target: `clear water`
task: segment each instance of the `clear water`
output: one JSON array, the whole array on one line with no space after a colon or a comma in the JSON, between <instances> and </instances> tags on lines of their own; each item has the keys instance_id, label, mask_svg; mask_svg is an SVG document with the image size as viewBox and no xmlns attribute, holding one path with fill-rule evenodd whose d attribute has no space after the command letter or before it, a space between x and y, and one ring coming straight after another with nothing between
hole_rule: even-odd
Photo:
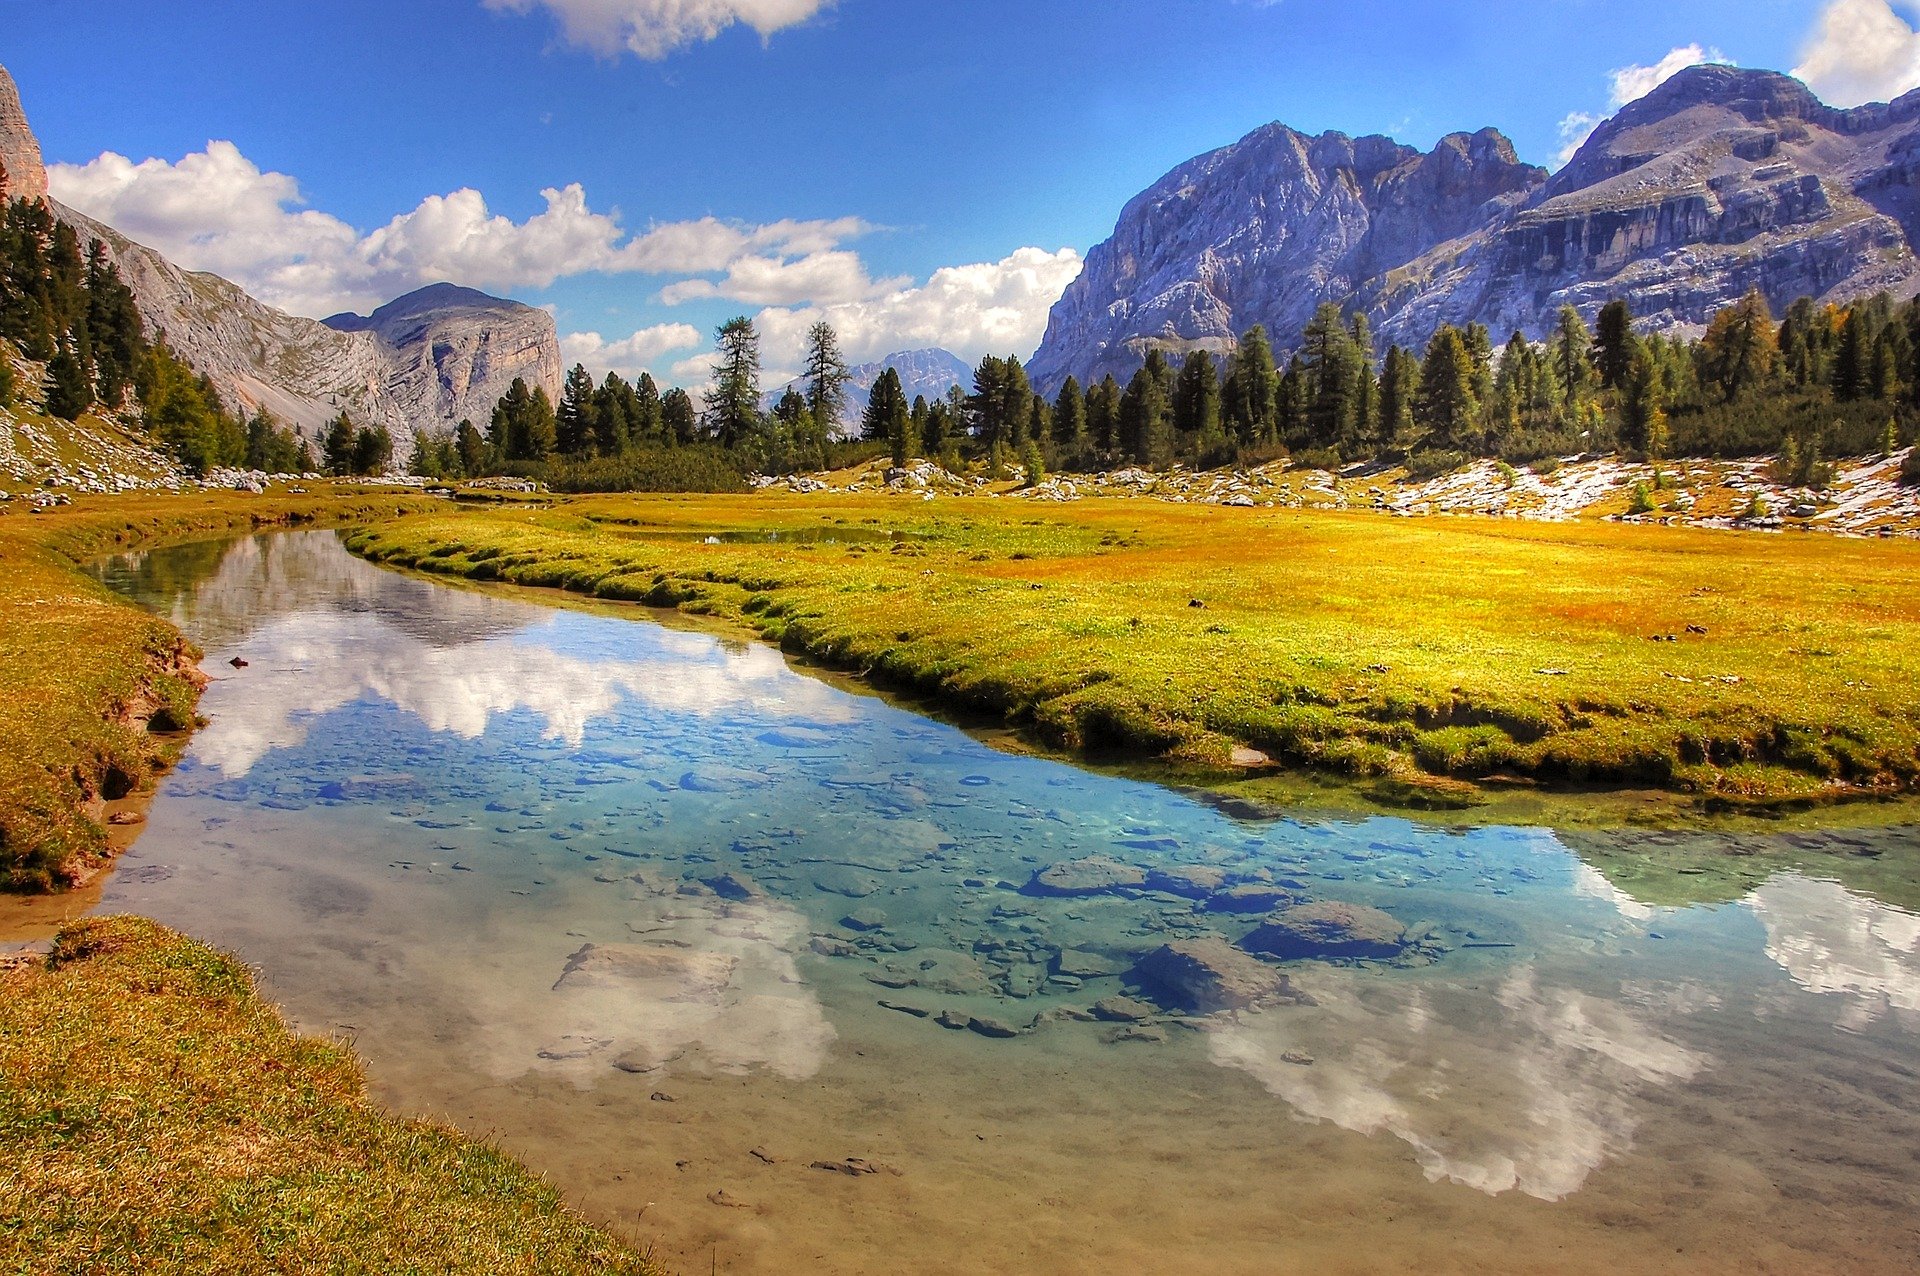
<instances>
[{"instance_id":1,"label":"clear water","mask_svg":"<svg viewBox=\"0 0 1920 1276\"><path fill-rule=\"evenodd\" d=\"M302 1027L354 1039L384 1100L497 1138L555 1180L581 1208L692 1266L742 1271L1901 1270L1920 1268L1920 918L1826 880L1782 873L1731 904L1655 909L1630 899L1550 832L1516 827L1444 832L1393 819L1247 821L1163 788L991 750L960 731L791 670L777 651L632 618L558 609L391 574L352 559L330 533L293 533L130 556L102 569L112 585L172 619L207 648L209 718L105 892L104 908L146 913L242 953ZM1038 870L1090 855L1151 871L1195 865L1285 885L1301 898L1375 906L1427 940L1396 963L1291 962L1310 1003L1128 1025L1081 1017L1129 985L1120 969L1172 937L1241 936L1261 920L1148 889L1057 899L1022 892ZM881 1003L1021 1029L1000 1039ZM1869 850L1906 853L1913 830L1891 830ZM851 1156L880 1167L868 1175L816 1168Z\"/></svg>"}]
</instances>

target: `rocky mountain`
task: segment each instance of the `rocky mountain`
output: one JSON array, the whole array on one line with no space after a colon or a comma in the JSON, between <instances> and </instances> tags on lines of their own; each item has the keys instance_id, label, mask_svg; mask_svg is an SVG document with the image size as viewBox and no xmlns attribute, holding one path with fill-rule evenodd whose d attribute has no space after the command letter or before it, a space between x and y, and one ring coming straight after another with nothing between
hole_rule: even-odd
<instances>
[{"instance_id":1,"label":"rocky mountain","mask_svg":"<svg viewBox=\"0 0 1920 1276\"><path fill-rule=\"evenodd\" d=\"M908 403L923 395L930 403L944 397L954 385L970 390L974 369L955 355L942 347L892 353L881 360L849 367L847 413L838 426L843 433L856 430L874 385L889 367L899 374ZM766 395L766 406L770 409L788 387L804 392L805 382L796 381Z\"/></svg>"},{"instance_id":2,"label":"rocky mountain","mask_svg":"<svg viewBox=\"0 0 1920 1276\"><path fill-rule=\"evenodd\" d=\"M1920 94L1853 110L1830 109L1799 82L1776 73L1706 65L1684 71L1601 126L1557 175L1520 162L1508 140L1493 130L1447 137L1426 156L1381 137L1305 136L1276 123L1178 168L1126 207L1111 238L1088 253L1086 268L1056 306L1030 372L1048 390L1067 377L1129 376L1148 348L1230 350L1246 328L1264 323L1281 348L1293 346L1315 307L1327 299L1367 314L1382 339L1419 346L1443 323L1485 322L1500 340L1513 329L1541 337L1563 304L1592 315L1613 296L1625 297L1651 328L1693 328L1756 285L1781 309L1802 294L1836 301L1885 288L1911 294L1920 284L1914 248L1920 221Z\"/></svg>"},{"instance_id":3,"label":"rocky mountain","mask_svg":"<svg viewBox=\"0 0 1920 1276\"><path fill-rule=\"evenodd\" d=\"M564 374L554 320L547 311L443 282L423 288L376 309L369 317L339 314L324 321L326 327L345 334L369 334L377 340L385 376L384 395L403 420L448 424L470 419L484 430L495 405L516 377L543 388L557 403Z\"/></svg>"},{"instance_id":4,"label":"rocky mountain","mask_svg":"<svg viewBox=\"0 0 1920 1276\"><path fill-rule=\"evenodd\" d=\"M47 199L56 216L73 227L83 243L97 238L105 245L132 291L150 335L159 335L197 370L209 376L229 406L247 411L264 408L313 437L343 409L360 424L385 425L396 438L396 455L405 458L416 429L448 429L465 416L483 425L515 376L524 376L557 400L563 374L555 323L545 311L449 285L433 285L383 306L370 317L340 316L326 322L290 315L260 302L218 275L183 270L162 255L79 212ZM7 165L9 198L48 198L45 171L11 77L0 67L0 161Z\"/></svg>"}]
</instances>

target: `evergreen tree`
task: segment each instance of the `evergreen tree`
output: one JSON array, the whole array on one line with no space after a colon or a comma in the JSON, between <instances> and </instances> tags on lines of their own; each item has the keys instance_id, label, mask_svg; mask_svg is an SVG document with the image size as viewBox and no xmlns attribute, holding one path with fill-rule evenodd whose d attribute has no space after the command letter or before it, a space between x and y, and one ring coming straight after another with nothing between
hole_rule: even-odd
<instances>
[{"instance_id":1,"label":"evergreen tree","mask_svg":"<svg viewBox=\"0 0 1920 1276\"><path fill-rule=\"evenodd\" d=\"M1559 385L1562 398L1571 412L1578 413L1587 401L1591 388L1592 375L1590 334L1578 311L1570 305L1561 309L1551 345L1553 369Z\"/></svg>"},{"instance_id":2,"label":"evergreen tree","mask_svg":"<svg viewBox=\"0 0 1920 1276\"><path fill-rule=\"evenodd\" d=\"M1417 423L1429 433L1429 445L1438 448L1460 448L1471 432L1477 405L1473 394L1474 366L1463 332L1447 325L1440 329L1430 342L1422 368Z\"/></svg>"},{"instance_id":3,"label":"evergreen tree","mask_svg":"<svg viewBox=\"0 0 1920 1276\"><path fill-rule=\"evenodd\" d=\"M1121 400L1118 427L1120 447L1136 463L1150 467L1165 465L1172 457L1171 416L1169 403L1160 380L1144 364L1131 381Z\"/></svg>"},{"instance_id":4,"label":"evergreen tree","mask_svg":"<svg viewBox=\"0 0 1920 1276\"><path fill-rule=\"evenodd\" d=\"M1087 413L1089 436L1100 453L1109 455L1118 450L1120 404L1124 393L1112 374L1107 374L1100 383L1091 388L1087 395Z\"/></svg>"},{"instance_id":5,"label":"evergreen tree","mask_svg":"<svg viewBox=\"0 0 1920 1276\"><path fill-rule=\"evenodd\" d=\"M485 473L489 467L488 449L485 438L470 419L462 419L454 432L454 448L461 474L466 477L478 477Z\"/></svg>"},{"instance_id":6,"label":"evergreen tree","mask_svg":"<svg viewBox=\"0 0 1920 1276\"><path fill-rule=\"evenodd\" d=\"M1396 446L1410 437L1415 427L1415 408L1419 393L1420 363L1408 352L1396 344L1389 348L1384 365L1379 389L1380 401L1377 442L1386 447Z\"/></svg>"},{"instance_id":7,"label":"evergreen tree","mask_svg":"<svg viewBox=\"0 0 1920 1276\"><path fill-rule=\"evenodd\" d=\"M390 432L383 426L373 426L359 431L354 437L353 446L352 472L357 475L371 476L384 474L392 461L394 445Z\"/></svg>"},{"instance_id":8,"label":"evergreen tree","mask_svg":"<svg viewBox=\"0 0 1920 1276\"><path fill-rule=\"evenodd\" d=\"M346 476L353 472L357 431L348 414L343 411L329 423L323 442L323 460L327 473L337 476Z\"/></svg>"},{"instance_id":9,"label":"evergreen tree","mask_svg":"<svg viewBox=\"0 0 1920 1276\"><path fill-rule=\"evenodd\" d=\"M1717 386L1724 401L1731 402L1764 389L1770 381L1778 354L1777 337L1766 298L1757 289L1748 293L1739 303L1715 314L1702 341L1700 357L1703 378Z\"/></svg>"},{"instance_id":10,"label":"evergreen tree","mask_svg":"<svg viewBox=\"0 0 1920 1276\"><path fill-rule=\"evenodd\" d=\"M1601 387L1608 390L1619 390L1624 388L1638 342L1634 336L1632 311L1625 300L1616 299L1608 302L1599 313L1593 347L1593 362Z\"/></svg>"},{"instance_id":11,"label":"evergreen tree","mask_svg":"<svg viewBox=\"0 0 1920 1276\"><path fill-rule=\"evenodd\" d=\"M1053 439L1060 454L1068 458L1076 465L1084 463L1092 448L1089 430L1086 396L1076 378L1068 376L1055 402L1053 417Z\"/></svg>"},{"instance_id":12,"label":"evergreen tree","mask_svg":"<svg viewBox=\"0 0 1920 1276\"><path fill-rule=\"evenodd\" d=\"M556 412L556 439L558 451L565 455L576 457L592 454L599 441L599 424L596 418L596 386L583 365L577 364L564 378L561 400ZM617 447L607 450L617 451Z\"/></svg>"},{"instance_id":13,"label":"evergreen tree","mask_svg":"<svg viewBox=\"0 0 1920 1276\"><path fill-rule=\"evenodd\" d=\"M1230 390L1224 399L1230 429L1242 447L1276 439L1279 430L1278 409L1279 375L1267 334L1263 326L1255 326L1243 336L1230 364L1228 378Z\"/></svg>"},{"instance_id":14,"label":"evergreen tree","mask_svg":"<svg viewBox=\"0 0 1920 1276\"><path fill-rule=\"evenodd\" d=\"M1620 385L1621 441L1628 447L1653 456L1655 416L1661 415L1664 423L1660 378L1653 353L1642 346L1635 350L1628 372Z\"/></svg>"},{"instance_id":15,"label":"evergreen tree","mask_svg":"<svg viewBox=\"0 0 1920 1276\"><path fill-rule=\"evenodd\" d=\"M58 343L55 354L47 367L48 381L45 397L45 409L48 415L72 421L83 415L92 404L92 396L86 371L71 339L63 336Z\"/></svg>"},{"instance_id":16,"label":"evergreen tree","mask_svg":"<svg viewBox=\"0 0 1920 1276\"><path fill-rule=\"evenodd\" d=\"M896 371L888 366L874 383L863 418L863 435L866 439L889 442L895 467L905 466L910 446L910 408L905 398L902 383Z\"/></svg>"},{"instance_id":17,"label":"evergreen tree","mask_svg":"<svg viewBox=\"0 0 1920 1276\"><path fill-rule=\"evenodd\" d=\"M706 426L708 433L724 447L733 448L752 441L761 428L759 375L760 371L759 336L751 320L743 316L727 321L717 332L717 357L712 370L713 385L706 395Z\"/></svg>"},{"instance_id":18,"label":"evergreen tree","mask_svg":"<svg viewBox=\"0 0 1920 1276\"><path fill-rule=\"evenodd\" d=\"M1301 440L1310 448L1329 448L1353 437L1358 418L1359 374L1361 359L1345 317L1337 303L1321 303L1303 333L1300 392L1304 405L1305 429Z\"/></svg>"},{"instance_id":19,"label":"evergreen tree","mask_svg":"<svg viewBox=\"0 0 1920 1276\"><path fill-rule=\"evenodd\" d=\"M697 415L690 395L683 389L676 387L664 393L661 401L663 430L670 442L684 445L694 441L698 432Z\"/></svg>"},{"instance_id":20,"label":"evergreen tree","mask_svg":"<svg viewBox=\"0 0 1920 1276\"><path fill-rule=\"evenodd\" d=\"M846 417L849 370L840 350L836 331L823 320L814 324L808 333L808 350L803 378L806 383L806 403L814 421L818 422L824 432L831 432Z\"/></svg>"},{"instance_id":21,"label":"evergreen tree","mask_svg":"<svg viewBox=\"0 0 1920 1276\"><path fill-rule=\"evenodd\" d=\"M1221 386L1212 356L1202 348L1187 354L1178 374L1172 400L1172 426L1183 445L1190 446L1203 435L1211 439L1221 433Z\"/></svg>"}]
</instances>

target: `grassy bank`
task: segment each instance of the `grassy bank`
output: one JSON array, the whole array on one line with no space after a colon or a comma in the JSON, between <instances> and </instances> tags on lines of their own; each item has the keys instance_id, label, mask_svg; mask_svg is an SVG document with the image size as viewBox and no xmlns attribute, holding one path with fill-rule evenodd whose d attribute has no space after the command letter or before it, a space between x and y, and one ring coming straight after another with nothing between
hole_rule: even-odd
<instances>
[{"instance_id":1,"label":"grassy bank","mask_svg":"<svg viewBox=\"0 0 1920 1276\"><path fill-rule=\"evenodd\" d=\"M29 517L24 511L0 515L0 711L0 890L36 892L83 882L104 862L109 841L99 818L101 802L142 789L178 746L178 734L192 725L199 688L194 652L169 624L114 596L79 569L90 560L121 549L278 526L342 524L389 517L430 504L420 496L384 496L362 492L349 495L266 497L231 494L97 498Z\"/></svg>"},{"instance_id":2,"label":"grassy bank","mask_svg":"<svg viewBox=\"0 0 1920 1276\"><path fill-rule=\"evenodd\" d=\"M1565 525L1240 510L1121 501L1052 506L983 499L923 502L873 497L762 497L588 498L546 511L437 512L364 530L351 543L371 559L437 572L682 608L736 620L810 658L1010 721L1065 750L1163 755L1226 765L1236 744L1280 759L1443 795L1479 781L1664 788L1717 804L1820 800L1846 794L1911 792L1919 778L1920 546L1899 542L1721 533L1600 523ZM706 544L705 533L754 536Z\"/></svg>"},{"instance_id":3,"label":"grassy bank","mask_svg":"<svg viewBox=\"0 0 1920 1276\"><path fill-rule=\"evenodd\" d=\"M651 1273L657 1270L629 1247L571 1215L555 1192L502 1153L438 1126L386 1116L368 1100L362 1075L350 1050L294 1034L254 990L246 969L233 959L142 919L112 918L80 922L63 933L50 957L0 973L0 1271L134 1271L164 1273L287 1271Z\"/></svg>"}]
</instances>

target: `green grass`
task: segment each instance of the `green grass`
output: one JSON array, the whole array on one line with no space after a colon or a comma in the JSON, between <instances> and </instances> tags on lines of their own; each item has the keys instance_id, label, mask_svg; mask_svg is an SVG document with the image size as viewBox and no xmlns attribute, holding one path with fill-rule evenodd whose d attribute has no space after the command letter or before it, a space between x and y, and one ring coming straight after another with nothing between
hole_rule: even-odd
<instances>
[{"instance_id":1,"label":"green grass","mask_svg":"<svg viewBox=\"0 0 1920 1276\"><path fill-rule=\"evenodd\" d=\"M653 1274L661 1270L632 1247L573 1216L552 1189L498 1150L436 1125L387 1116L368 1100L360 1067L349 1049L294 1033L256 992L246 969L233 958L139 918L101 918L64 930L49 959L0 973L0 1272L324 1272L436 1273L577 1272Z\"/></svg>"},{"instance_id":2,"label":"green grass","mask_svg":"<svg viewBox=\"0 0 1920 1276\"><path fill-rule=\"evenodd\" d=\"M116 597L78 569L89 560L119 549L297 523L339 523L378 518L428 505L424 498L361 494L339 497L255 497L226 494L97 498L35 516L18 510L0 519L0 719L0 889L38 893L83 882L106 860L108 842L98 818L101 801L144 789L178 749L177 733L193 724L199 686L191 648L169 624Z\"/></svg>"},{"instance_id":3,"label":"green grass","mask_svg":"<svg viewBox=\"0 0 1920 1276\"><path fill-rule=\"evenodd\" d=\"M1919 779L1920 547L1910 543L1740 534L1596 523L1566 525L1237 510L1126 500L1047 506L984 497L924 503L879 497L759 497L588 498L543 511L445 511L370 528L349 542L370 559L436 572L680 608L743 623L793 651L961 709L988 712L1063 750L1223 765L1236 742L1289 762L1439 794L1481 780L1672 790L1712 807L1911 792ZM881 543L702 544L687 531L898 531L910 539Z\"/></svg>"}]
</instances>

